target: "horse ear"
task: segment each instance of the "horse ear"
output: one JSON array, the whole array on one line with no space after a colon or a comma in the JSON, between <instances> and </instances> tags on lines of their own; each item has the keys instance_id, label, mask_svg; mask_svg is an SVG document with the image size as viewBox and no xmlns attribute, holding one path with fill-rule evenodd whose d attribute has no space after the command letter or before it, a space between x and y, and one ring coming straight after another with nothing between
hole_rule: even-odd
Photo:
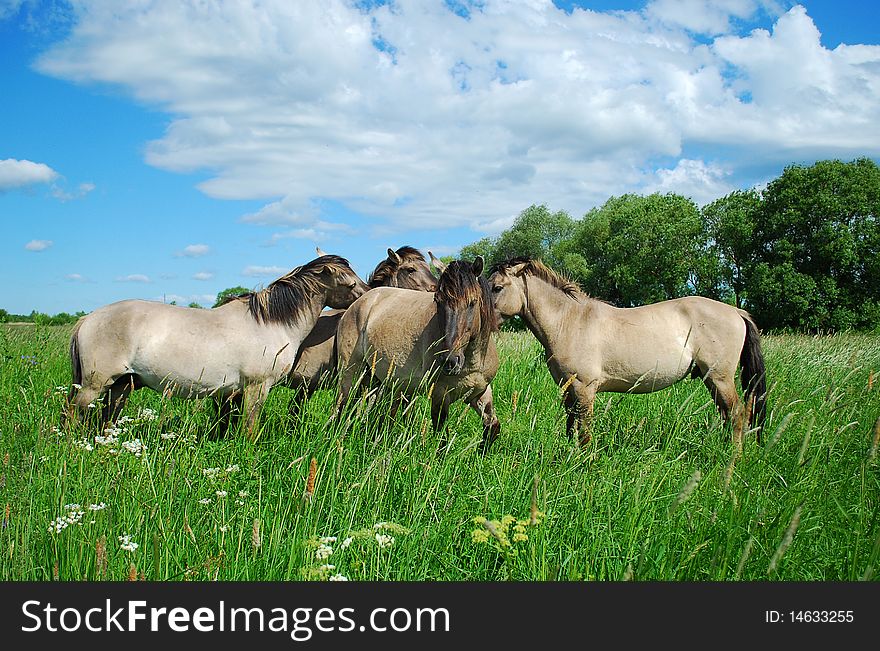
<instances>
[{"instance_id":1,"label":"horse ear","mask_svg":"<svg viewBox=\"0 0 880 651\"><path fill-rule=\"evenodd\" d=\"M321 249L322 248L316 246L316 251L318 256L321 257L328 255L328 254Z\"/></svg>"},{"instance_id":2,"label":"horse ear","mask_svg":"<svg viewBox=\"0 0 880 651\"><path fill-rule=\"evenodd\" d=\"M434 254L430 251L428 251L431 262L436 269L442 274L446 269L446 264L434 256Z\"/></svg>"},{"instance_id":3,"label":"horse ear","mask_svg":"<svg viewBox=\"0 0 880 651\"><path fill-rule=\"evenodd\" d=\"M387 250L388 255L388 259L394 263L399 265L402 261L401 257L393 250L389 247Z\"/></svg>"},{"instance_id":4,"label":"horse ear","mask_svg":"<svg viewBox=\"0 0 880 651\"><path fill-rule=\"evenodd\" d=\"M472 269L475 275L479 276L482 274L484 267L484 258L480 255L478 255L472 264Z\"/></svg>"}]
</instances>

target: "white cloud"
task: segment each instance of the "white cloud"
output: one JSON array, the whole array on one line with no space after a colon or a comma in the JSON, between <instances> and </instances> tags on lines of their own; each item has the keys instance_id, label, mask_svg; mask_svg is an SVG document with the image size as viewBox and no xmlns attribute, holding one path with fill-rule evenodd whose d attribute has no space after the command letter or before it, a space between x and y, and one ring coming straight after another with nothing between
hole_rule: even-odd
<instances>
[{"instance_id":1,"label":"white cloud","mask_svg":"<svg viewBox=\"0 0 880 651\"><path fill-rule=\"evenodd\" d=\"M804 157L880 156L880 46L822 47L816 26L801 6L780 15L776 3L763 0L654 1L641 12L561 11L548 0L527 3L487 0L462 20L442 2L399 2L366 10L344 0L310 3L269 0L259 3L217 2L208 3L76 3L78 19L68 38L40 57L36 66L45 73L83 83L122 85L137 100L173 115L164 135L146 146L147 163L174 172L206 171L210 176L198 187L213 198L263 200L267 205L242 217L243 222L320 232L329 202L368 219L371 228L470 227L492 234L526 206L538 202L579 215L611 195L677 183L692 188L734 187L752 169ZM779 16L771 29L742 33L742 22L766 15ZM707 148L728 152L702 169L693 164ZM673 160L667 169L647 173L657 160Z\"/></svg>"},{"instance_id":2,"label":"white cloud","mask_svg":"<svg viewBox=\"0 0 880 651\"><path fill-rule=\"evenodd\" d=\"M213 279L215 274L212 272L204 271L195 273L192 277L193 279L201 281L207 281Z\"/></svg>"},{"instance_id":3,"label":"white cloud","mask_svg":"<svg viewBox=\"0 0 880 651\"><path fill-rule=\"evenodd\" d=\"M88 194L94 190L96 186L92 183L87 182L85 183L80 183L73 192L69 192L58 185L52 185L52 195L61 201L68 201L85 197Z\"/></svg>"},{"instance_id":4,"label":"white cloud","mask_svg":"<svg viewBox=\"0 0 880 651\"><path fill-rule=\"evenodd\" d=\"M53 245L53 241L49 240L39 240L35 239L28 242L24 247L27 251L38 252L44 251Z\"/></svg>"},{"instance_id":5,"label":"white cloud","mask_svg":"<svg viewBox=\"0 0 880 651\"><path fill-rule=\"evenodd\" d=\"M116 278L117 283L118 282L149 283L152 282L148 275L141 274L128 274L130 275L120 276Z\"/></svg>"},{"instance_id":6,"label":"white cloud","mask_svg":"<svg viewBox=\"0 0 880 651\"><path fill-rule=\"evenodd\" d=\"M190 244L181 251L176 252L174 256L181 257L200 257L206 255L210 252L210 247L205 244Z\"/></svg>"},{"instance_id":7,"label":"white cloud","mask_svg":"<svg viewBox=\"0 0 880 651\"><path fill-rule=\"evenodd\" d=\"M731 29L731 18L744 19L751 17L763 5L775 13L779 13L778 2L760 2L756 0L714 0L710 2L703 0L654 0L645 7L647 14L668 25L681 27L695 33L712 35L726 33Z\"/></svg>"},{"instance_id":8,"label":"white cloud","mask_svg":"<svg viewBox=\"0 0 880 651\"><path fill-rule=\"evenodd\" d=\"M262 266L252 265L247 267L242 271L242 275L250 277L270 277L277 278L291 270L277 266Z\"/></svg>"},{"instance_id":9,"label":"white cloud","mask_svg":"<svg viewBox=\"0 0 880 651\"><path fill-rule=\"evenodd\" d=\"M690 198L699 205L703 205L727 194L736 189L725 180L731 173L720 166L713 164L708 164L701 160L681 159L673 169L660 169L656 171L655 179L644 188L644 192L648 193L657 192L664 193L673 192Z\"/></svg>"},{"instance_id":10,"label":"white cloud","mask_svg":"<svg viewBox=\"0 0 880 651\"><path fill-rule=\"evenodd\" d=\"M81 274L77 273L70 273L65 275L65 279L69 281L74 282L84 283L89 282L88 278L87 278Z\"/></svg>"},{"instance_id":11,"label":"white cloud","mask_svg":"<svg viewBox=\"0 0 880 651\"><path fill-rule=\"evenodd\" d=\"M5 159L0 161L0 192L21 188L33 185L50 183L59 177L58 173L46 164L33 162L28 160Z\"/></svg>"}]
</instances>

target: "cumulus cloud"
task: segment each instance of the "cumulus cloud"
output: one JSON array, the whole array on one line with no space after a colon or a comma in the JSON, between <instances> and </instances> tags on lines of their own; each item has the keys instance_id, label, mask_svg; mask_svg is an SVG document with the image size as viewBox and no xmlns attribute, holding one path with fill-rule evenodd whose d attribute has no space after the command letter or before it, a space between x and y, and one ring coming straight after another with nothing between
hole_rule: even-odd
<instances>
[{"instance_id":1,"label":"cumulus cloud","mask_svg":"<svg viewBox=\"0 0 880 651\"><path fill-rule=\"evenodd\" d=\"M181 257L200 257L206 255L210 252L210 247L205 244L190 244L181 251L176 252L174 256Z\"/></svg>"},{"instance_id":2,"label":"cumulus cloud","mask_svg":"<svg viewBox=\"0 0 880 651\"><path fill-rule=\"evenodd\" d=\"M242 275L250 277L268 277L277 278L291 270L277 266L262 266L252 265L247 267L242 271Z\"/></svg>"},{"instance_id":3,"label":"cumulus cloud","mask_svg":"<svg viewBox=\"0 0 880 651\"><path fill-rule=\"evenodd\" d=\"M82 283L89 282L87 278L81 274L77 273L70 273L65 275L65 279L69 281L74 282Z\"/></svg>"},{"instance_id":4,"label":"cumulus cloud","mask_svg":"<svg viewBox=\"0 0 880 651\"><path fill-rule=\"evenodd\" d=\"M61 201L70 201L76 199L83 198L95 189L96 186L92 183L87 182L85 183L80 183L74 191L68 191L56 184L52 186L52 195Z\"/></svg>"},{"instance_id":5,"label":"cumulus cloud","mask_svg":"<svg viewBox=\"0 0 880 651\"><path fill-rule=\"evenodd\" d=\"M117 282L148 283L152 282L148 275L142 274L128 274L130 275L120 276L116 278Z\"/></svg>"},{"instance_id":6,"label":"cumulus cloud","mask_svg":"<svg viewBox=\"0 0 880 651\"><path fill-rule=\"evenodd\" d=\"M801 5L785 12L768 0L654 1L638 12L563 11L547 0L516 2L489 0L454 11L442 0L374 6L337 0L315 3L266 0L260 3L215 2L111 3L84 0L74 5L77 19L68 37L38 58L39 71L76 82L118 84L140 102L166 110L172 117L162 137L145 145L147 163L168 171L208 173L200 189L211 197L266 201L264 206L243 216L244 223L288 226L305 233L323 219L328 202L390 229L468 226L494 234L527 205L538 202L579 215L613 195L647 188L680 187L696 193L735 186L754 168L805 157L880 156L880 45L841 45L831 51L821 45L818 28ZM695 151L725 150L725 160L701 161ZM674 161L654 171L655 160Z\"/></svg>"},{"instance_id":7,"label":"cumulus cloud","mask_svg":"<svg viewBox=\"0 0 880 651\"><path fill-rule=\"evenodd\" d=\"M27 251L38 252L44 251L53 245L53 241L49 240L36 239L28 242L24 247Z\"/></svg>"},{"instance_id":8,"label":"cumulus cloud","mask_svg":"<svg viewBox=\"0 0 880 651\"><path fill-rule=\"evenodd\" d=\"M664 193L673 192L690 198L698 204L703 205L729 193L734 189L727 180L729 171L717 165L698 160L681 159L673 169L662 168L657 170L655 180L643 188L646 193L657 192Z\"/></svg>"},{"instance_id":9,"label":"cumulus cloud","mask_svg":"<svg viewBox=\"0 0 880 651\"><path fill-rule=\"evenodd\" d=\"M201 281L207 281L213 279L215 274L212 272L204 271L195 273L192 277L193 279Z\"/></svg>"},{"instance_id":10,"label":"cumulus cloud","mask_svg":"<svg viewBox=\"0 0 880 651\"><path fill-rule=\"evenodd\" d=\"M59 177L58 173L46 164L33 162L28 160L5 159L0 161L0 192L36 185L50 183Z\"/></svg>"}]
</instances>

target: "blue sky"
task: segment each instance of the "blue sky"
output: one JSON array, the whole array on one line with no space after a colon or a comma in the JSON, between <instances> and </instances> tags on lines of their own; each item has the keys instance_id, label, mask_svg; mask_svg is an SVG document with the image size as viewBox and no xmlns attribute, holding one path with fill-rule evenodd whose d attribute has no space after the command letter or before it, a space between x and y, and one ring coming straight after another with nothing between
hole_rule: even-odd
<instances>
[{"instance_id":1,"label":"blue sky","mask_svg":"<svg viewBox=\"0 0 880 651\"><path fill-rule=\"evenodd\" d=\"M267 0L263 3L123 2L0 0L0 196L2 309L17 313L89 310L126 297L211 304L218 291L231 286L259 287L314 256L315 246L348 257L363 277L383 258L386 248L408 244L443 255L508 226L519 212L535 202L578 216L623 192L679 191L701 204L735 189L765 184L793 162L880 155L880 24L869 2L754 0L615 2L368 2Z\"/></svg>"}]
</instances>

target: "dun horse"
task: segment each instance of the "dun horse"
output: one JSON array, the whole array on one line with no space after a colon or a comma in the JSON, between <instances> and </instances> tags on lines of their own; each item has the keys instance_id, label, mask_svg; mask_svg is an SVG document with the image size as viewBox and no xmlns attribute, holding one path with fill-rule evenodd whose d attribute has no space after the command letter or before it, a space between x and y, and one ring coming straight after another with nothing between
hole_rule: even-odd
<instances>
[{"instance_id":1,"label":"dun horse","mask_svg":"<svg viewBox=\"0 0 880 651\"><path fill-rule=\"evenodd\" d=\"M255 439L257 417L271 387L289 374L300 344L316 322L323 307L346 308L368 289L352 270L347 261L339 256L324 255L276 280L263 290L232 298L219 307L208 310L181 307L140 300L129 300L107 305L80 319L69 343L74 387L68 398L70 416L89 412L88 404L100 400L104 403L98 414L102 422L115 420L132 390L147 386L166 395L194 398L213 396L220 401L222 428L228 427L232 406L243 404L248 437Z\"/></svg>"},{"instance_id":2,"label":"dun horse","mask_svg":"<svg viewBox=\"0 0 880 651\"><path fill-rule=\"evenodd\" d=\"M294 393L289 404L291 414L295 413L303 402L329 380L335 373L333 350L336 330L344 310L330 310L322 312L315 326L305 339L300 347L289 382ZM378 264L367 280L369 289L386 286L429 292L437 291L437 282L422 254L414 247L404 246L395 251L389 248L387 258Z\"/></svg>"},{"instance_id":3,"label":"dun horse","mask_svg":"<svg viewBox=\"0 0 880 651\"><path fill-rule=\"evenodd\" d=\"M372 290L352 305L341 318L336 336L337 360L340 377L337 411L345 405L354 387L365 377L364 384L391 382L402 395L410 398L427 389L430 394L432 424L436 432L442 432L447 420L450 405L457 400L465 401L480 414L484 426L482 446L485 452L499 434L500 424L494 411L490 383L498 370L498 357L491 334L498 328L487 282L481 275L484 260L479 256L473 263L454 261L441 273L438 290L434 295L395 288L379 288Z\"/></svg>"},{"instance_id":4,"label":"dun horse","mask_svg":"<svg viewBox=\"0 0 880 651\"><path fill-rule=\"evenodd\" d=\"M686 297L633 308L618 308L586 296L575 284L563 278L537 260L518 258L495 265L490 271L490 283L499 319L519 315L544 348L548 368L555 381L565 388L565 406L568 414L567 431L571 438L579 431L582 446L590 441L589 429L595 395L599 392L648 393L667 387L689 376L702 379L709 390L723 418L733 422L733 437L741 437L743 409L734 382L737 365L742 367L741 378L746 404L751 406L750 426L763 426L765 415L766 381L758 330L748 313L726 304L702 297Z\"/></svg>"}]
</instances>

